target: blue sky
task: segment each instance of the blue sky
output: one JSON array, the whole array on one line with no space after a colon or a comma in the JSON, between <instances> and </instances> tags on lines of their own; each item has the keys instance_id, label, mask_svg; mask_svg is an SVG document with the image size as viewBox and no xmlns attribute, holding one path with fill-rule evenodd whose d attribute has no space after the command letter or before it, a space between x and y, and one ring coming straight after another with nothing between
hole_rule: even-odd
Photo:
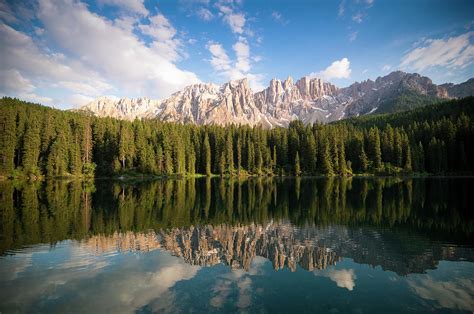
<instances>
[{"instance_id":1,"label":"blue sky","mask_svg":"<svg viewBox=\"0 0 474 314\"><path fill-rule=\"evenodd\" d=\"M397 69L429 76L436 83L452 82L458 83L474 77L474 1L434 1L337 0L331 1L196 0L192 1L106 0L91 1L65 0L12 1L0 0L0 94L64 108L78 106L100 96L164 98L187 85L198 82L209 82L220 84L247 76L254 91L264 88L272 78L285 79L288 75L296 79L306 75L320 77L341 87L369 78L374 79Z\"/></svg>"}]
</instances>

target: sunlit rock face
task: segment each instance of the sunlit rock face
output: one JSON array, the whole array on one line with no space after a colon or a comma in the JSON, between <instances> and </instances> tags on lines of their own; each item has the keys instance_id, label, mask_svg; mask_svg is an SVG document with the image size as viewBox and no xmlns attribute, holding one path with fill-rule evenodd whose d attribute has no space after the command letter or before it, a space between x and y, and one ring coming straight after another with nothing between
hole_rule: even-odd
<instances>
[{"instance_id":1,"label":"sunlit rock face","mask_svg":"<svg viewBox=\"0 0 474 314\"><path fill-rule=\"evenodd\" d=\"M110 117L127 120L156 118L162 121L195 124L199 125L208 124L227 125L231 124L260 125L265 127L286 126L293 120L300 120L305 123L330 122L353 116L376 113L389 112L393 109L393 102L402 96L417 97L429 102L438 99L466 97L474 94L474 84L472 79L462 84L450 84L436 85L428 77L397 71L386 76L355 83L345 88L339 88L318 78L304 77L294 82L290 76L285 80L272 79L266 89L258 92L253 92L246 79L231 81L220 86L212 84L201 83L188 86L163 100L153 100L146 98L131 99L127 98L115 99L104 97L99 98L78 109L100 117Z\"/></svg>"}]
</instances>

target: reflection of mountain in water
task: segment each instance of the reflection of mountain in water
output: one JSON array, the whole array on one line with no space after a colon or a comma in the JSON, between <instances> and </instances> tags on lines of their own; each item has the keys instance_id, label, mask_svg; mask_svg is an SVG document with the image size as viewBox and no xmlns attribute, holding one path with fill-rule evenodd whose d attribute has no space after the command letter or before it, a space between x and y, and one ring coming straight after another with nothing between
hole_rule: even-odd
<instances>
[{"instance_id":1,"label":"reflection of mountain in water","mask_svg":"<svg viewBox=\"0 0 474 314\"><path fill-rule=\"evenodd\" d=\"M338 256L328 248L316 245L303 238L296 237L290 224L277 224L271 223L265 226L260 225L234 226L221 225L214 227L210 226L185 228L181 229L176 228L167 233L161 233L163 248L185 259L188 263L202 265L213 265L221 262L234 268L243 268L248 270L254 257L259 256L269 259L272 263L275 270L287 267L295 272L297 264L306 270L324 269L340 260Z\"/></svg>"},{"instance_id":2,"label":"reflection of mountain in water","mask_svg":"<svg viewBox=\"0 0 474 314\"><path fill-rule=\"evenodd\" d=\"M255 224L231 226L223 224L216 226L209 225L194 227L175 228L165 231L142 233L116 233L111 236L93 236L82 243L98 253L115 250L123 252L130 251L147 251L157 249L163 249L193 265L210 266L222 263L236 269L249 269L252 261L256 256L264 257L271 261L274 269L278 270L286 267L293 271L299 266L308 271L324 269L341 261L343 257L351 258L358 263L381 267L385 270L393 271L401 275L412 273L422 273L429 269L436 269L439 260L461 260L474 261L474 251L468 248L448 246L417 237L403 239L391 231L359 228L348 228L344 226L328 227L307 227L297 228L288 223L278 223L272 222L264 226ZM413 250L403 245L423 246L422 250Z\"/></svg>"},{"instance_id":3,"label":"reflection of mountain in water","mask_svg":"<svg viewBox=\"0 0 474 314\"><path fill-rule=\"evenodd\" d=\"M183 258L188 264L204 266L211 266L221 263L228 265L235 269L249 269L252 261L257 255L271 260L275 271L287 267L295 272L297 264L307 270L323 269L341 260L336 253L323 246L317 246L309 240L295 236L294 228L289 224L281 224L271 223L265 226L252 224L247 226L241 225L237 226L219 225L214 227L210 225L199 227L174 228L167 231L140 233L136 234L129 232L122 234L116 233L111 236L94 236L84 241L84 245L98 253L115 250L123 252L130 251L148 251L160 248L168 251L173 255Z\"/></svg>"},{"instance_id":4,"label":"reflection of mountain in water","mask_svg":"<svg viewBox=\"0 0 474 314\"><path fill-rule=\"evenodd\" d=\"M297 264L306 269L324 268L335 263L342 257L349 257L360 263L378 265L401 274L424 271L437 266L438 260L473 260L471 247L473 242L474 220L471 203L472 179L403 179L399 178L288 179L256 178L234 179L210 179L162 180L136 183L101 181L92 182L70 181L55 181L15 184L8 181L0 182L0 256L20 247L69 239L80 240L87 239L93 250L103 251L106 247L121 251L163 248L193 264L208 265L219 263L246 269L255 255L270 259L276 269L287 267L294 270Z\"/></svg>"}]
</instances>

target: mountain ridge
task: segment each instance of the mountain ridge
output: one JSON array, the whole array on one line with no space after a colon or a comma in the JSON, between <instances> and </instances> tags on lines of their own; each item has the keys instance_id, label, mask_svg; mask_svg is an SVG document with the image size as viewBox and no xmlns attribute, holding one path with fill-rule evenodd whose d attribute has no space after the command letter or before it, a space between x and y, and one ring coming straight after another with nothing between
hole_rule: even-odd
<instances>
[{"instance_id":1,"label":"mountain ridge","mask_svg":"<svg viewBox=\"0 0 474 314\"><path fill-rule=\"evenodd\" d=\"M402 111L433 103L439 100L466 97L474 94L474 78L460 84L449 83L437 85L429 78L416 73L408 73L396 71L385 76L354 83L347 87L340 88L319 78L305 76L294 82L291 76L284 80L272 79L263 91L253 92L246 78L227 82L219 86L211 83L199 83L190 85L162 100L155 100L144 97L112 99L105 97L101 97L75 110L88 112L98 117L110 117L127 120L142 119L157 119L168 122L190 123L199 125L210 124L226 125L231 124L261 125L266 127L287 126L292 120L300 120L305 123L330 122L361 115Z\"/></svg>"}]
</instances>

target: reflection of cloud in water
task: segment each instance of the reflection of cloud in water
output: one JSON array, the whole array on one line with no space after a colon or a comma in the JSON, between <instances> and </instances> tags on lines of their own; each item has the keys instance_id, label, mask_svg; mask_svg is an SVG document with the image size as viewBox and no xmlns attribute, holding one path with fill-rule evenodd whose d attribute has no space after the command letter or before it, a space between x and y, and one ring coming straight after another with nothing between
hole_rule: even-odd
<instances>
[{"instance_id":1,"label":"reflection of cloud in water","mask_svg":"<svg viewBox=\"0 0 474 314\"><path fill-rule=\"evenodd\" d=\"M240 309L248 308L251 304L252 290L252 281L251 276L261 275L263 272L263 266L268 260L262 257L256 256L253 260L249 270L247 272L241 269L236 269L217 278L216 282L212 289L214 295L210 300L210 305L217 308L222 308L229 298L235 288L238 290L238 298L235 305Z\"/></svg>"},{"instance_id":2,"label":"reflection of cloud in water","mask_svg":"<svg viewBox=\"0 0 474 314\"><path fill-rule=\"evenodd\" d=\"M3 261L3 267L0 268L0 277L3 280L14 280L18 278L20 274L26 271L32 264L32 257L33 253L17 253L13 258L9 260Z\"/></svg>"},{"instance_id":3,"label":"reflection of cloud in water","mask_svg":"<svg viewBox=\"0 0 474 314\"><path fill-rule=\"evenodd\" d=\"M421 298L438 302L439 306L445 308L465 310L470 311L474 311L474 280L463 278L457 279L450 281L435 281L432 277L428 276L420 279L409 279L408 284Z\"/></svg>"},{"instance_id":4,"label":"reflection of cloud in water","mask_svg":"<svg viewBox=\"0 0 474 314\"><path fill-rule=\"evenodd\" d=\"M38 245L33 247L25 249L21 251L17 251L12 255L10 255L6 258L2 257L1 261L2 263L2 267L0 267L0 278L3 280L14 280L21 277L22 273L27 272L29 268L33 265L32 260L34 254L48 253L50 249L50 245Z\"/></svg>"},{"instance_id":5,"label":"reflection of cloud in water","mask_svg":"<svg viewBox=\"0 0 474 314\"><path fill-rule=\"evenodd\" d=\"M30 273L35 267L34 257L31 266L22 277L16 280L13 288L1 293L4 308L9 309L13 312L43 311L47 308L57 312L102 312L129 313L148 305L152 311L172 310L175 303L173 291L171 289L177 282L192 279L201 267L185 264L181 259L165 255L158 254L152 264L147 266L147 259L132 255L125 256L128 260L115 263L111 254L108 259L101 259L91 255L77 246L72 245L65 248L68 256L68 260L52 258L49 263L51 267L41 272L36 272L33 277ZM77 259L83 260L78 264ZM55 303L48 303L53 299ZM74 299L69 297L75 295Z\"/></svg>"},{"instance_id":6,"label":"reflection of cloud in water","mask_svg":"<svg viewBox=\"0 0 474 314\"><path fill-rule=\"evenodd\" d=\"M338 287L345 288L352 292L355 286L355 281L357 277L353 269L342 269L340 270L330 270L314 271L315 276L319 276L326 277L335 282Z\"/></svg>"}]
</instances>

